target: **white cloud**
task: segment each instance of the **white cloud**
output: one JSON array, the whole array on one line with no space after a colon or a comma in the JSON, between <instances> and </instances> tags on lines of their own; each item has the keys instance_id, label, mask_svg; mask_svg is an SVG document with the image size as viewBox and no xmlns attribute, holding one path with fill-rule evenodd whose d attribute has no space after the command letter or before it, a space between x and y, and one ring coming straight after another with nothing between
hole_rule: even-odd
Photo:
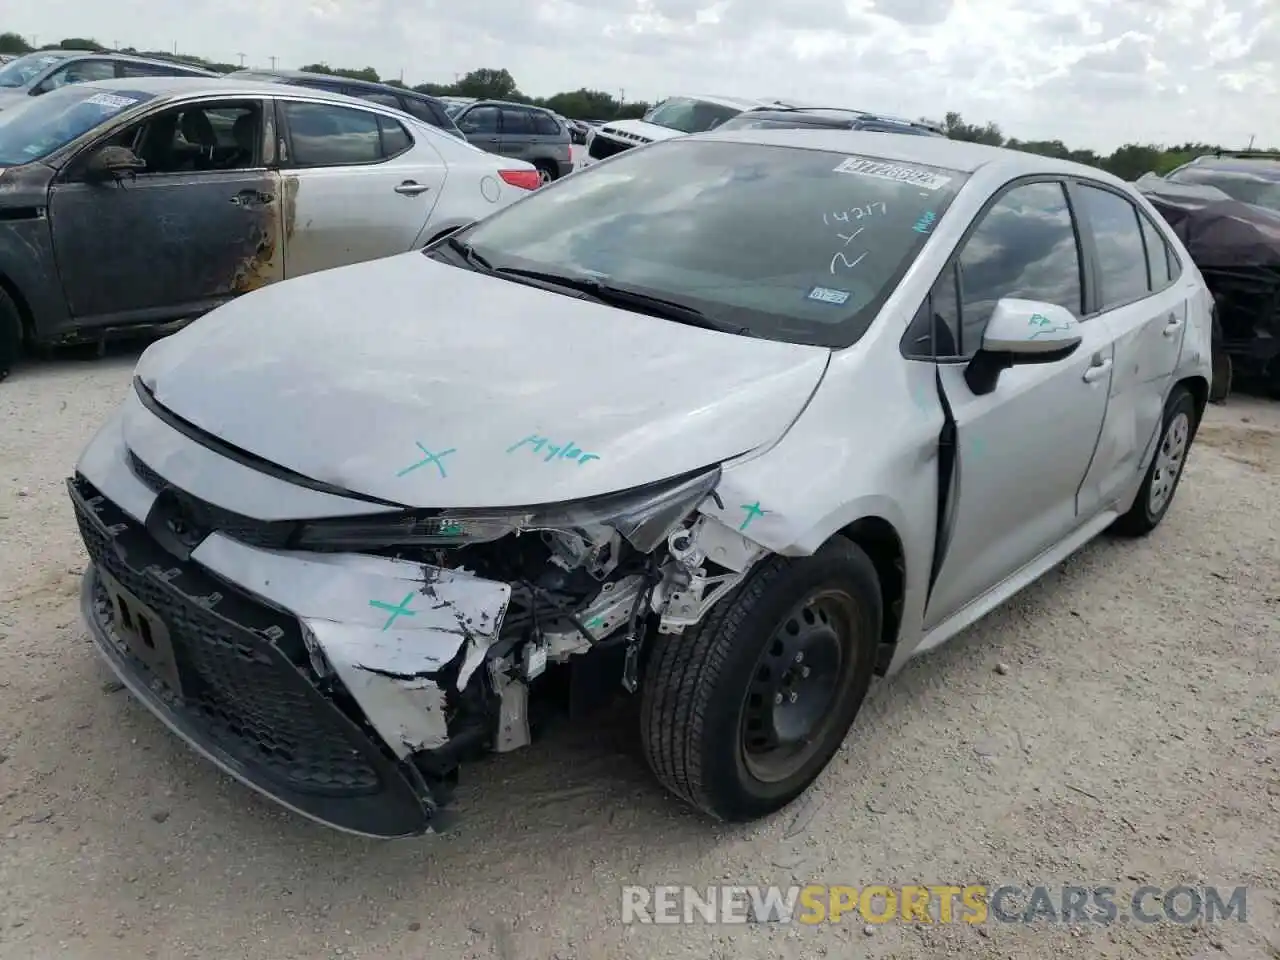
<instances>
[{"instance_id":1,"label":"white cloud","mask_svg":"<svg viewBox=\"0 0 1280 960\"><path fill-rule=\"evenodd\" d=\"M7 5L0 26L47 42L72 34L147 48L179 50L234 63L242 52L248 65L295 67L322 59L335 66L374 67L384 76L443 83L477 66L506 67L530 95L588 86L647 100L682 92L784 96L916 116L958 111L970 122L996 121L1007 135L1108 150L1125 141L1245 143L1249 138L1280 147L1280 113L1259 108L1280 96L1280 3L1275 0L482 0L464 4L447 0L68 0L18 0Z\"/></svg>"}]
</instances>

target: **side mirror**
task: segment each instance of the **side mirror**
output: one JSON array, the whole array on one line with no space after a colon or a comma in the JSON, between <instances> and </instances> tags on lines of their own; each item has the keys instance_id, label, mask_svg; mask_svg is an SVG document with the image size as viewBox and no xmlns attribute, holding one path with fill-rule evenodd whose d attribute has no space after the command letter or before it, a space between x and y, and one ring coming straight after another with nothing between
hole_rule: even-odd
<instances>
[{"instance_id":1,"label":"side mirror","mask_svg":"<svg viewBox=\"0 0 1280 960\"><path fill-rule=\"evenodd\" d=\"M119 146L105 146L92 155L87 162L83 172L88 180L101 181L109 179L119 179L126 175L133 175L146 168L146 163L128 148Z\"/></svg>"},{"instance_id":2,"label":"side mirror","mask_svg":"<svg viewBox=\"0 0 1280 960\"><path fill-rule=\"evenodd\" d=\"M1049 303L1004 297L998 302L985 330L980 348L966 368L965 379L974 395L984 395L993 391L1003 370L1016 365L1056 363L1072 355L1082 342L1079 321L1065 308Z\"/></svg>"}]
</instances>

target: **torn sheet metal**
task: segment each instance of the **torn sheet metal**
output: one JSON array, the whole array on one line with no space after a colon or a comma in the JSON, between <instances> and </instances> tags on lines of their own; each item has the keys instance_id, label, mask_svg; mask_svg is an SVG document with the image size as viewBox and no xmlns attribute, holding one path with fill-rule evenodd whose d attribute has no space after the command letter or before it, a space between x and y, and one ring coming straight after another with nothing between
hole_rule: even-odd
<instances>
[{"instance_id":1,"label":"torn sheet metal","mask_svg":"<svg viewBox=\"0 0 1280 960\"><path fill-rule=\"evenodd\" d=\"M418 646L404 642L389 644L380 640L378 631L351 627L325 620L303 620L325 660L358 703L370 722L395 753L402 758L414 752L436 749L444 745L448 739L444 692L435 681L426 676L389 670L387 665L420 667L432 661L429 652L441 643L429 637L417 637Z\"/></svg>"}]
</instances>

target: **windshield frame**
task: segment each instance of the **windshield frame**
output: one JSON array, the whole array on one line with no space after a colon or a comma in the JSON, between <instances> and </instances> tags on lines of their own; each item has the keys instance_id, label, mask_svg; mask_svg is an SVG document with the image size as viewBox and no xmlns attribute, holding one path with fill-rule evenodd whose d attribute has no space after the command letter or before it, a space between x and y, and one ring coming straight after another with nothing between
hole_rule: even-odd
<instances>
[{"instance_id":1,"label":"windshield frame","mask_svg":"<svg viewBox=\"0 0 1280 960\"><path fill-rule=\"evenodd\" d=\"M782 315L691 296L679 291L647 286L621 277L618 284L642 295L679 302L710 316L720 325L744 328L741 335L843 351L859 342L876 323L886 302L891 298L974 175L961 169L874 155L869 152L853 154L772 143L723 141L694 135L648 144L643 150L627 150L592 165L574 177L555 181L503 208L448 235L457 251L459 243L469 248L479 232L482 245L484 233L527 203L555 202L553 191L567 189L572 181L604 174L613 164L646 163L654 151L731 145L738 149L813 153L829 157L834 162L858 161L914 168L949 178L950 185L933 206L936 216L927 232L915 231L896 266L885 275L874 296L843 320L821 327L815 324L809 336L785 335L784 330L757 330L741 313L770 318L775 324ZM455 252L451 259L439 254L432 258L498 277L506 266L552 273L557 264L515 257L483 267ZM438 245L430 244L422 253L433 256ZM801 322L797 317L785 317L782 325ZM491 251L479 247L486 259ZM590 280L590 274L575 279Z\"/></svg>"},{"instance_id":2,"label":"windshield frame","mask_svg":"<svg viewBox=\"0 0 1280 960\"><path fill-rule=\"evenodd\" d=\"M79 56L84 56L81 52L51 50L47 51L35 51L18 57L0 66L0 92L29 89L39 82L51 71L67 61ZM28 61L38 63L42 60L46 62L33 72L25 74L20 82L13 84L3 83L5 74L13 70L15 75L20 71L12 69L23 65Z\"/></svg>"}]
</instances>

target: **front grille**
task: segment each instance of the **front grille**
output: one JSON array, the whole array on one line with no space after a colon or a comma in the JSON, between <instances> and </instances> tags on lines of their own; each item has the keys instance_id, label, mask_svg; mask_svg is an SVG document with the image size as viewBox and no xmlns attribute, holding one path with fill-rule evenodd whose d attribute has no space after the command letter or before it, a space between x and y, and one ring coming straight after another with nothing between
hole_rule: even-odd
<instances>
[{"instance_id":1,"label":"front grille","mask_svg":"<svg viewBox=\"0 0 1280 960\"><path fill-rule=\"evenodd\" d=\"M81 477L70 482L79 529L92 562L148 607L169 631L181 689L175 690L135 658L129 663L172 710L196 715L204 738L265 781L291 793L348 796L378 792L383 785L369 742L361 730L309 681L298 665L306 656L298 621L188 563L179 562ZM130 656L117 631L117 615L100 580L92 611L101 625L107 626L121 654Z\"/></svg>"},{"instance_id":2,"label":"front grille","mask_svg":"<svg viewBox=\"0 0 1280 960\"><path fill-rule=\"evenodd\" d=\"M588 156L595 160L602 160L630 149L633 145L616 140L598 133L593 138L588 149Z\"/></svg>"},{"instance_id":3,"label":"front grille","mask_svg":"<svg viewBox=\"0 0 1280 960\"><path fill-rule=\"evenodd\" d=\"M130 450L126 458L132 471L153 492L164 495L168 506L191 530L199 531L201 538L213 532L218 532L247 545L268 549L287 549L301 524L291 521L264 521L242 515L210 503L172 486L157 472Z\"/></svg>"}]
</instances>

